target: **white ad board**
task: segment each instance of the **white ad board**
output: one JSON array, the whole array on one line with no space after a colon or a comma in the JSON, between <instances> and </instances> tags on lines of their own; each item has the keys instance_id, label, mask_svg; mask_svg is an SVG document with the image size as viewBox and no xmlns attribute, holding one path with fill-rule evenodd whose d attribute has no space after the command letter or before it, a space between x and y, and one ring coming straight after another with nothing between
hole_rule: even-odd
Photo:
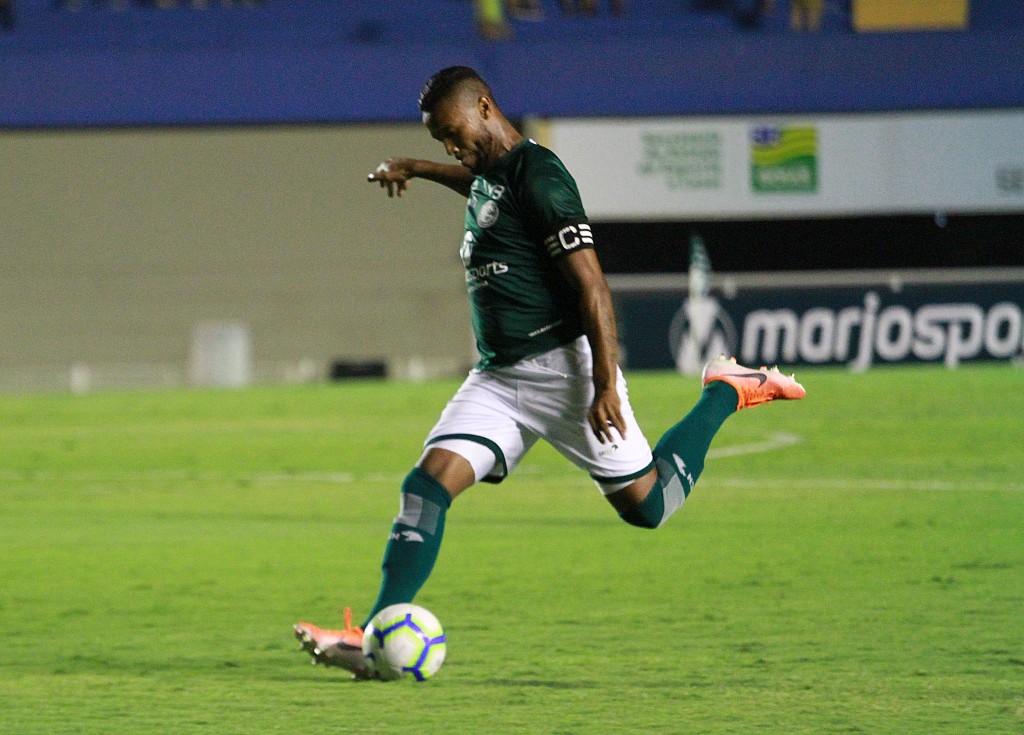
<instances>
[{"instance_id":1,"label":"white ad board","mask_svg":"<svg viewBox=\"0 0 1024 735\"><path fill-rule=\"evenodd\" d=\"M1024 110L828 115L602 119L562 119L541 124L537 135L561 157L578 182L588 214L593 220L749 218L934 213L938 212L979 213L1024 212Z\"/></svg>"}]
</instances>

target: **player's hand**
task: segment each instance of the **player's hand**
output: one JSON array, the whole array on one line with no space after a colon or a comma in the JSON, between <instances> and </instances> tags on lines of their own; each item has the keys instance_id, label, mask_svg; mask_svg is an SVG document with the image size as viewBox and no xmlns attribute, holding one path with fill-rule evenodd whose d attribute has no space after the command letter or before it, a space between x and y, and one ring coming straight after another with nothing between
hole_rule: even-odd
<instances>
[{"instance_id":1,"label":"player's hand","mask_svg":"<svg viewBox=\"0 0 1024 735\"><path fill-rule=\"evenodd\" d=\"M401 196L408 187L408 182L413 176L413 160L406 158L391 158L381 163L374 172L370 173L367 178L368 182L378 182L382 188L386 188L389 197Z\"/></svg>"},{"instance_id":2,"label":"player's hand","mask_svg":"<svg viewBox=\"0 0 1024 735\"><path fill-rule=\"evenodd\" d=\"M615 441L613 429L624 439L626 431L626 424L621 412L621 402L615 387L598 392L588 412L588 421L594 434L601 443L611 443Z\"/></svg>"}]
</instances>

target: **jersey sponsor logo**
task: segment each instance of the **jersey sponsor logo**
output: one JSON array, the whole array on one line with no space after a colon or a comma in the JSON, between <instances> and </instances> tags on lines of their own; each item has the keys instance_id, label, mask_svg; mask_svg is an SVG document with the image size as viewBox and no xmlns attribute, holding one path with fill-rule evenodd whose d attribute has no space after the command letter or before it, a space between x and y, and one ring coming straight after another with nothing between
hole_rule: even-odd
<instances>
[{"instance_id":1,"label":"jersey sponsor logo","mask_svg":"<svg viewBox=\"0 0 1024 735\"><path fill-rule=\"evenodd\" d=\"M509 271L509 267L506 263L498 261L493 261L476 267L469 267L466 269L467 281L474 280L483 280L491 276L503 274Z\"/></svg>"},{"instance_id":2,"label":"jersey sponsor logo","mask_svg":"<svg viewBox=\"0 0 1024 735\"><path fill-rule=\"evenodd\" d=\"M493 261L477 266L472 266L472 254L476 241L472 232L466 231L460 251L460 257L465 268L467 285L471 291L486 285L489 277L503 274L509 272L509 267L507 263L499 261Z\"/></svg>"},{"instance_id":3,"label":"jersey sponsor logo","mask_svg":"<svg viewBox=\"0 0 1024 735\"><path fill-rule=\"evenodd\" d=\"M501 185L494 185L481 177L477 177L472 188L472 193L474 196L478 195L483 198L489 199L495 201L499 200L504 195L505 187Z\"/></svg>"},{"instance_id":4,"label":"jersey sponsor logo","mask_svg":"<svg viewBox=\"0 0 1024 735\"><path fill-rule=\"evenodd\" d=\"M594 243L590 225L586 223L580 223L564 226L555 233L546 238L545 242L549 255L553 257L563 252L570 252L582 248L592 248Z\"/></svg>"},{"instance_id":5,"label":"jersey sponsor logo","mask_svg":"<svg viewBox=\"0 0 1024 735\"><path fill-rule=\"evenodd\" d=\"M495 200L487 200L481 207L477 213L476 218L476 222L481 229L489 228L497 222L500 214L498 205Z\"/></svg>"},{"instance_id":6,"label":"jersey sponsor logo","mask_svg":"<svg viewBox=\"0 0 1024 735\"><path fill-rule=\"evenodd\" d=\"M473 246L475 245L475 239L473 233L467 230L465 233L462 244L460 248L460 258L465 268L469 269L471 262Z\"/></svg>"},{"instance_id":7,"label":"jersey sponsor logo","mask_svg":"<svg viewBox=\"0 0 1024 735\"><path fill-rule=\"evenodd\" d=\"M467 288L472 291L487 285L489 277L500 275L509 272L509 267L507 263L499 261L492 261L476 266L472 266L472 255L476 241L472 232L466 230L460 250L460 258L465 268Z\"/></svg>"}]
</instances>

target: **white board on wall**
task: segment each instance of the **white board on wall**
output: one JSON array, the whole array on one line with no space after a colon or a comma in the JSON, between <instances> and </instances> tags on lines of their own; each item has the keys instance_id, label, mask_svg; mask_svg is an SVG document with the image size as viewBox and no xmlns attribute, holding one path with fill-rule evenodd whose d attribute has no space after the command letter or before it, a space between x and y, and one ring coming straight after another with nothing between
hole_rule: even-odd
<instances>
[{"instance_id":1,"label":"white board on wall","mask_svg":"<svg viewBox=\"0 0 1024 735\"><path fill-rule=\"evenodd\" d=\"M647 218L688 219L824 216L867 214L949 212L1024 212L1024 110L882 114L552 120L543 125L543 140L561 157L577 180L589 215L598 220Z\"/></svg>"}]
</instances>

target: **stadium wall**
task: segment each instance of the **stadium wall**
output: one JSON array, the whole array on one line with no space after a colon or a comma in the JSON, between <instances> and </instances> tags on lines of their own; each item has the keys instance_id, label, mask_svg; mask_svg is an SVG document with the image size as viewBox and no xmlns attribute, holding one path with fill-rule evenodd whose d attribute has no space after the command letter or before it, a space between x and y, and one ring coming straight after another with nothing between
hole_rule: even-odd
<instances>
[{"instance_id":1,"label":"stadium wall","mask_svg":"<svg viewBox=\"0 0 1024 735\"><path fill-rule=\"evenodd\" d=\"M399 204L364 183L367 168L395 152L437 159L439 151L416 123L415 99L425 77L451 63L473 64L492 82L505 109L514 117L673 116L1024 107L1024 34L1020 19L967 32L895 34L685 32L666 26L664 17L631 15L633 34L614 30L609 17L595 34L557 24L534 24L511 44L487 44L474 37L466 3L444 3L463 14L453 20L426 2L406 20L417 38L376 34L371 17L352 34L330 23L269 26L263 11L229 16L228 11L54 15L52 2L26 1L14 32L0 33L0 310L0 390L183 382L187 374L192 332L199 325L228 320L250 327L257 380L321 377L332 360L383 360L399 375L459 371L473 359L456 251L462 205L457 197L416 189ZM1019 185L1019 157L1012 158L1007 181ZM403 15L397 4L374 4L374 12ZM410 122L369 128L365 120Z\"/></svg>"},{"instance_id":2,"label":"stadium wall","mask_svg":"<svg viewBox=\"0 0 1024 735\"><path fill-rule=\"evenodd\" d=\"M432 187L415 185L402 200L392 200L364 179L375 164L389 155L435 156L436 146L417 124L376 126L0 132L0 202L0 390L63 388L73 373L86 385L179 384L187 376L193 329L206 322L228 320L249 325L257 380L323 378L331 360L382 360L400 374L450 373L470 365L472 349L458 255L463 201Z\"/></svg>"},{"instance_id":3,"label":"stadium wall","mask_svg":"<svg viewBox=\"0 0 1024 735\"><path fill-rule=\"evenodd\" d=\"M1020 71L1024 66L1024 30L882 34L728 34L538 39L529 43L488 44L472 38L462 42L411 42L393 45L342 41L288 45L262 43L224 47L178 45L168 42L153 48L22 48L0 35L0 127L35 127L413 121L419 117L415 102L424 80L437 69L456 63L476 66L500 93L498 98L510 116L674 115L1024 107Z\"/></svg>"}]
</instances>

